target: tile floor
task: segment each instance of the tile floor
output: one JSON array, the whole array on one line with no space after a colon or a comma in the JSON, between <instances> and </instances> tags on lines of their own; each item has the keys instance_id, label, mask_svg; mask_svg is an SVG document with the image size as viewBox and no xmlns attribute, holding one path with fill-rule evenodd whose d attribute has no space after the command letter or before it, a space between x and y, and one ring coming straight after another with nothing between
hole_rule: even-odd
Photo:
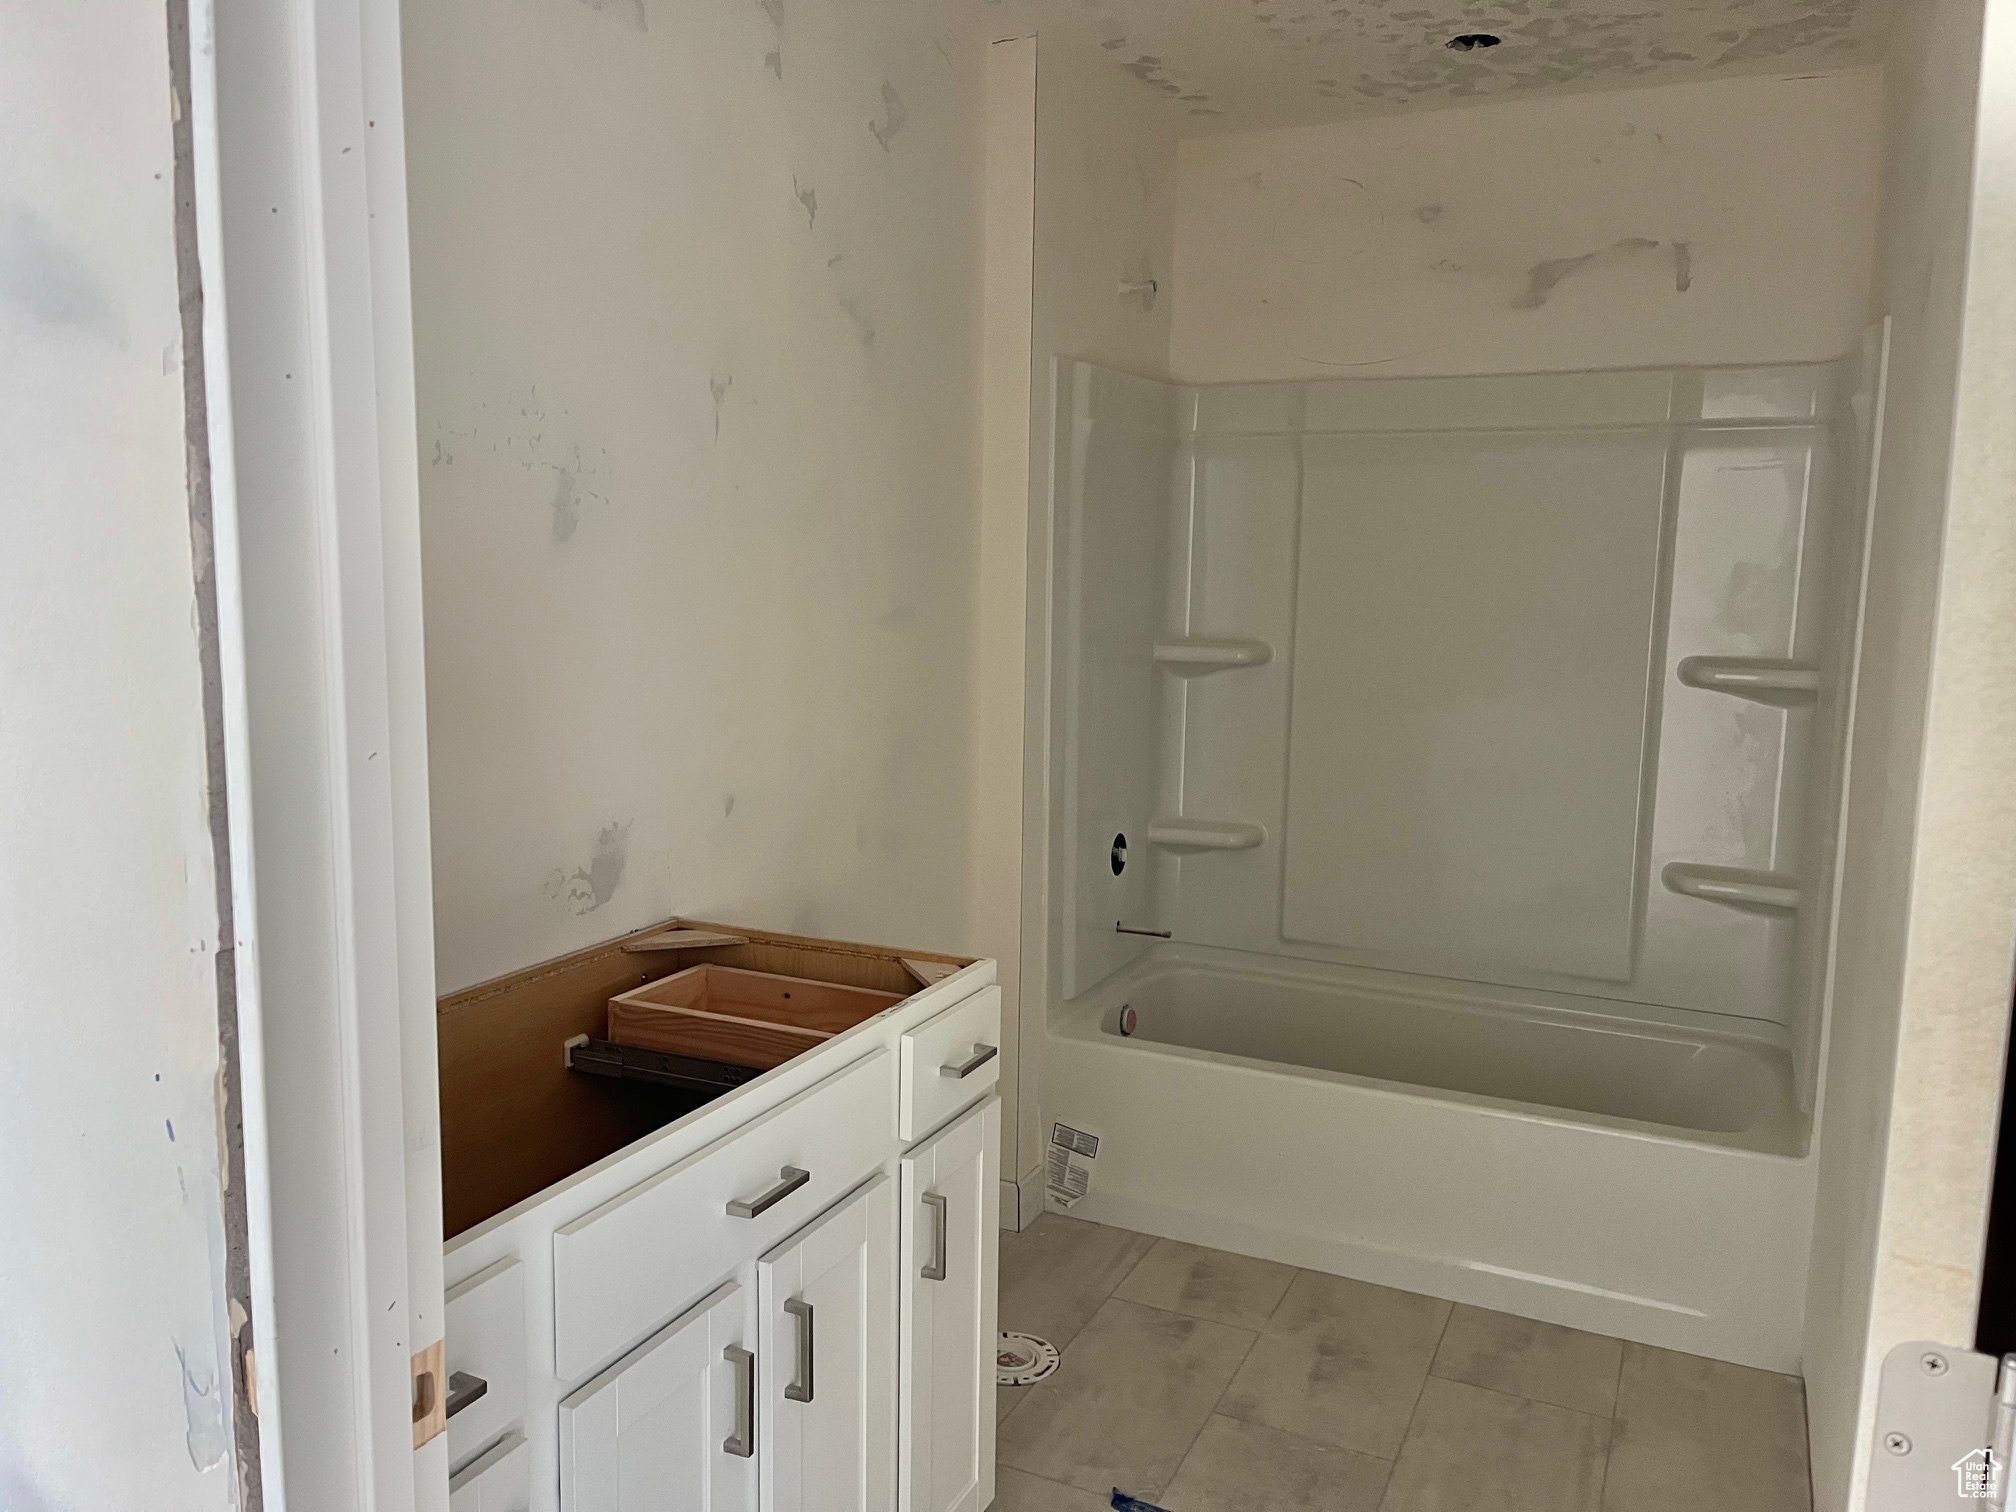
<instances>
[{"instance_id":1,"label":"tile floor","mask_svg":"<svg viewBox=\"0 0 2016 1512\"><path fill-rule=\"evenodd\" d=\"M997 1512L1090 1512L1107 1507L1114 1486L1175 1512L1809 1512L1803 1393L1799 1380L1047 1214L1024 1233L1002 1235L1000 1326L1045 1337L1064 1351L1058 1373L1032 1388L1001 1388Z\"/></svg>"}]
</instances>

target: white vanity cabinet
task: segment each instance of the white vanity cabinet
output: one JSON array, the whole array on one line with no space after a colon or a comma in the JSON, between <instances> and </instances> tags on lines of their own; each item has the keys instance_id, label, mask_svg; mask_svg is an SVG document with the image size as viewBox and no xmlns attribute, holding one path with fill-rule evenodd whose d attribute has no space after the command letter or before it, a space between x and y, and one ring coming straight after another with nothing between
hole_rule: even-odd
<instances>
[{"instance_id":1,"label":"white vanity cabinet","mask_svg":"<svg viewBox=\"0 0 2016 1512\"><path fill-rule=\"evenodd\" d=\"M900 1506L903 1512L980 1512L993 1498L996 1413L997 1271L999 1212L1000 1101L992 1096L902 1157L901 1355L902 1371Z\"/></svg>"},{"instance_id":2,"label":"white vanity cabinet","mask_svg":"<svg viewBox=\"0 0 2016 1512\"><path fill-rule=\"evenodd\" d=\"M880 1173L758 1264L762 1322L761 1422L762 1505L766 1512L874 1512L894 1505L897 1361L896 1241L892 1182Z\"/></svg>"},{"instance_id":3,"label":"white vanity cabinet","mask_svg":"<svg viewBox=\"0 0 2016 1512\"><path fill-rule=\"evenodd\" d=\"M753 1512L758 1505L753 1404L755 1370L746 1288L730 1283L559 1405L560 1503L579 1512Z\"/></svg>"},{"instance_id":4,"label":"white vanity cabinet","mask_svg":"<svg viewBox=\"0 0 2016 1512\"><path fill-rule=\"evenodd\" d=\"M448 1243L447 1369L463 1393L448 1426L459 1502L486 1512L978 1512L992 1499L996 1242L998 1228L1000 996L991 961L951 965L888 1008L480 1222ZM622 962L553 963L526 975L538 1013L554 1013L555 983L586 971L584 992L613 985ZM790 941L796 972L819 969L818 942ZM830 965L859 987L880 968L850 957ZM485 1055L501 1040L500 1007L480 1038L453 1026ZM487 1161L528 1109L469 1149Z\"/></svg>"}]
</instances>

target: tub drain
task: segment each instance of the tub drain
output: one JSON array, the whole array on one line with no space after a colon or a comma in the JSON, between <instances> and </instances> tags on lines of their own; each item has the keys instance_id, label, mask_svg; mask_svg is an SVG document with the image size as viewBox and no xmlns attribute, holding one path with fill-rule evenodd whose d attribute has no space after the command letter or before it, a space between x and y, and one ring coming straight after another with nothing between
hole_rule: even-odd
<instances>
[{"instance_id":1,"label":"tub drain","mask_svg":"<svg viewBox=\"0 0 2016 1512\"><path fill-rule=\"evenodd\" d=\"M999 1336L997 1356L997 1381L1002 1386L1027 1386L1048 1378L1058 1367L1060 1359L1059 1351L1049 1342L1033 1335L1003 1331Z\"/></svg>"}]
</instances>

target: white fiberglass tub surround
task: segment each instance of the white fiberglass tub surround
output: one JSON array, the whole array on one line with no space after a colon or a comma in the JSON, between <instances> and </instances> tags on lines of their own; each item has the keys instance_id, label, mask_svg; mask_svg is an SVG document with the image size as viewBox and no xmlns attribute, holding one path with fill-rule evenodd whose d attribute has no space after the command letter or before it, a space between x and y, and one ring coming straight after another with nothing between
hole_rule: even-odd
<instances>
[{"instance_id":1,"label":"white fiberglass tub surround","mask_svg":"<svg viewBox=\"0 0 2016 1512\"><path fill-rule=\"evenodd\" d=\"M1812 1188L1781 1030L1673 1012L1666 1023L1623 1023L1552 993L1496 991L1333 966L1296 966L1210 948L1166 943L1052 1017L1044 1074L1045 1115L1103 1135L1094 1190L1074 1215L1766 1368L1795 1369ZM1133 1008L1134 1035L1119 1033L1122 1007Z\"/></svg>"},{"instance_id":2,"label":"white fiberglass tub surround","mask_svg":"<svg viewBox=\"0 0 2016 1512\"><path fill-rule=\"evenodd\" d=\"M1827 365L1186 387L1137 380L1075 362L1058 368L1053 722L1057 785L1050 815L1053 963L1041 1112L1104 1135L1086 1217L1762 1367L1796 1369L1815 1179L1808 1149L1829 978L1843 736L1851 680L1876 358Z\"/></svg>"}]
</instances>

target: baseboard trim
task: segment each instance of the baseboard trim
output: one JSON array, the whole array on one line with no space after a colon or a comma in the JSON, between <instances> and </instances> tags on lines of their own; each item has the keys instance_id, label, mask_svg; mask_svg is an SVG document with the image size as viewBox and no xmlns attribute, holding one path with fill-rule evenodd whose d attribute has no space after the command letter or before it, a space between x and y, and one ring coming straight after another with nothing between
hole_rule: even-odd
<instances>
[{"instance_id":1,"label":"baseboard trim","mask_svg":"<svg viewBox=\"0 0 2016 1512\"><path fill-rule=\"evenodd\" d=\"M1044 1210L1043 1172L1041 1166L1022 1177L1019 1183L1005 1177L1001 1180L1000 1227L1007 1232L1018 1232L1033 1223Z\"/></svg>"}]
</instances>

